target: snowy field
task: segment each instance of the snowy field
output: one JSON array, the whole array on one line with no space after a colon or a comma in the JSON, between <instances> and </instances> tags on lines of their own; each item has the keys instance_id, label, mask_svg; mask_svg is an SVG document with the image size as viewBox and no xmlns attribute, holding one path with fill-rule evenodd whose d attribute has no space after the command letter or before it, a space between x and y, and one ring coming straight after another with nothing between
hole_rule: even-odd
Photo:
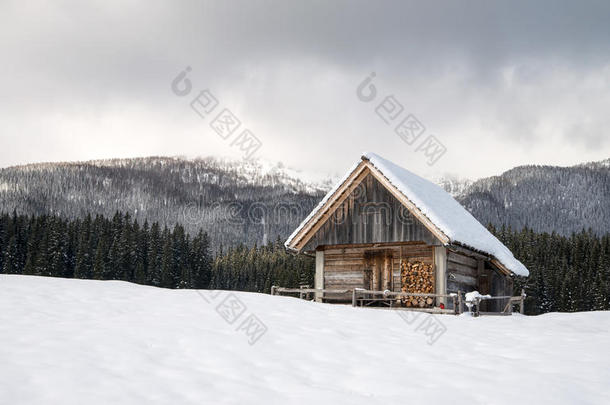
<instances>
[{"instance_id":1,"label":"snowy field","mask_svg":"<svg viewBox=\"0 0 610 405\"><path fill-rule=\"evenodd\" d=\"M504 404L610 404L610 312L479 318L446 316L401 319L395 311L355 308L312 303L292 298L245 293L200 294L192 290L167 290L111 281L89 281L0 275L0 404L308 404L397 404L401 403ZM430 329L430 322L441 321Z\"/></svg>"}]
</instances>

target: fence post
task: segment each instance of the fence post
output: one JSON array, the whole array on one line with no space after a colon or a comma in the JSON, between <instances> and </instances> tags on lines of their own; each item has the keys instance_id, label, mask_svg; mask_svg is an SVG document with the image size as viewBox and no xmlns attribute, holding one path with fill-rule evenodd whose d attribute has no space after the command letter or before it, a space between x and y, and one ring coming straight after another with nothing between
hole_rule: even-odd
<instances>
[{"instance_id":1,"label":"fence post","mask_svg":"<svg viewBox=\"0 0 610 405\"><path fill-rule=\"evenodd\" d=\"M270 294L273 296L274 294L275 296L276 286L272 285L271 288Z\"/></svg>"},{"instance_id":2,"label":"fence post","mask_svg":"<svg viewBox=\"0 0 610 405\"><path fill-rule=\"evenodd\" d=\"M356 294L356 290L358 289L354 288L352 292L352 306L355 307L357 306Z\"/></svg>"},{"instance_id":3,"label":"fence post","mask_svg":"<svg viewBox=\"0 0 610 405\"><path fill-rule=\"evenodd\" d=\"M458 293L458 315L461 314L462 314L462 295L461 290L458 290L457 295Z\"/></svg>"},{"instance_id":4,"label":"fence post","mask_svg":"<svg viewBox=\"0 0 610 405\"><path fill-rule=\"evenodd\" d=\"M299 298L302 299L308 299L308 294L310 293L304 292L300 292L299 294ZM305 289L309 289L310 287L310 285L308 284L302 284L304 285L299 285L299 287L301 290Z\"/></svg>"},{"instance_id":5,"label":"fence post","mask_svg":"<svg viewBox=\"0 0 610 405\"><path fill-rule=\"evenodd\" d=\"M524 314L524 300L526 295L524 289L521 290L520 308L520 313L523 314Z\"/></svg>"},{"instance_id":6,"label":"fence post","mask_svg":"<svg viewBox=\"0 0 610 405\"><path fill-rule=\"evenodd\" d=\"M503 313L506 313L512 315L512 313L513 301L511 297L510 299L509 297L508 302L504 308Z\"/></svg>"}]
</instances>

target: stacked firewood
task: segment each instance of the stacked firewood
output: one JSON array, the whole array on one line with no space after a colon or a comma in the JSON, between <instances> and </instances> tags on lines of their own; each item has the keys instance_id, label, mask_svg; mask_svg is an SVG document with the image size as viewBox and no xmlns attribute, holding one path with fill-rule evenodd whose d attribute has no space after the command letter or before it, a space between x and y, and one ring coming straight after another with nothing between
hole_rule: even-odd
<instances>
[{"instance_id":1,"label":"stacked firewood","mask_svg":"<svg viewBox=\"0 0 610 405\"><path fill-rule=\"evenodd\" d=\"M404 261L401 267L401 288L402 292L425 294L433 294L435 289L434 270L434 266L420 261ZM408 307L432 307L435 300L431 297L410 297L402 297L402 303Z\"/></svg>"}]
</instances>

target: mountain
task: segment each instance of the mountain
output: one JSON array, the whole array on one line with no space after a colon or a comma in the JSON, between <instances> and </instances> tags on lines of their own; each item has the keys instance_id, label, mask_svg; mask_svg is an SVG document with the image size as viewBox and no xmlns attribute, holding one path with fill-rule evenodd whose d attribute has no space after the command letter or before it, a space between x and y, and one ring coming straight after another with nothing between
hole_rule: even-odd
<instances>
[{"instance_id":1,"label":"mountain","mask_svg":"<svg viewBox=\"0 0 610 405\"><path fill-rule=\"evenodd\" d=\"M189 160L180 158L149 157L145 158L101 160L84 162L33 164L0 169L0 212L16 212L27 214L53 213L70 218L83 217L89 212L111 217L117 210L128 212L140 221L157 221L170 227L179 222L184 224L187 231L194 235L201 227L209 233L213 248L244 242L249 245L266 242L267 238L284 237L291 232L319 201L328 185L303 182L294 172L280 164L270 164L258 161L234 161L212 158Z\"/></svg>"},{"instance_id":2,"label":"mountain","mask_svg":"<svg viewBox=\"0 0 610 405\"><path fill-rule=\"evenodd\" d=\"M453 175L448 175L432 180L455 198L456 198L464 194L468 187L472 185L473 181L468 179L463 179Z\"/></svg>"},{"instance_id":3,"label":"mountain","mask_svg":"<svg viewBox=\"0 0 610 405\"><path fill-rule=\"evenodd\" d=\"M510 226L514 229L520 229L526 226L538 232L555 232L564 235L590 228L597 234L610 232L610 159L597 162L592 162L569 167L527 165L514 168L500 175L478 180L464 187L462 191L456 194L456 198L483 224L491 223L497 226Z\"/></svg>"},{"instance_id":4,"label":"mountain","mask_svg":"<svg viewBox=\"0 0 610 405\"><path fill-rule=\"evenodd\" d=\"M117 210L128 212L140 221L157 221L169 227L180 221L192 235L202 228L209 232L213 249L244 243L250 245L279 237L286 238L313 208L332 185L332 181L320 182L304 181L302 174L280 164L257 161L230 161L211 157L192 160L174 157L148 157L144 158L101 160L82 162L32 164L0 169L0 211L33 214L53 213L70 218L84 217L88 212L111 217ZM610 159L568 167L546 166L519 166L500 175L473 181L448 176L437 181L484 224L505 225L517 229L527 226L538 232L556 232L563 235L590 228L598 234L610 232Z\"/></svg>"}]
</instances>

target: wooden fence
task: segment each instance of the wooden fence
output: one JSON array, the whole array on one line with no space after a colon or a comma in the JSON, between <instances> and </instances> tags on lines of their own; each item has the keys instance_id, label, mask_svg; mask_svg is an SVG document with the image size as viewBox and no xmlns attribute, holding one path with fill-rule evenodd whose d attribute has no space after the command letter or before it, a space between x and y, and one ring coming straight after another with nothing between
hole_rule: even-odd
<instances>
[{"instance_id":1,"label":"wooden fence","mask_svg":"<svg viewBox=\"0 0 610 405\"><path fill-rule=\"evenodd\" d=\"M271 286L271 295L298 294L299 298L310 300L317 297L322 301L341 301L345 302L350 294L352 306L357 307L377 305L390 308L433 313L452 314L458 315L463 313L465 304L464 293L460 291L456 293L443 294L416 293L368 290L359 288L351 289L318 289L305 286L298 288L287 288L276 286ZM514 304L519 306L520 313L524 314L524 301L526 296L523 290L520 296L483 296L475 297L473 301L469 302L474 316L489 315L511 315ZM413 297L431 298L436 303L442 299L452 301L452 308L448 309L441 305L430 307L402 307L402 299ZM507 299L507 303L501 312L485 312L479 310L481 302L487 300L500 300Z\"/></svg>"},{"instance_id":2,"label":"wooden fence","mask_svg":"<svg viewBox=\"0 0 610 405\"><path fill-rule=\"evenodd\" d=\"M519 305L519 312L524 315L524 303L526 296L525 292L522 288L521 295L517 296L485 296L475 297L474 302L473 301L474 307L473 314L474 316L487 315L512 315L513 305ZM501 300L504 299L508 299L507 303L504 308L501 312L484 312L480 311L480 306L481 302L489 300Z\"/></svg>"},{"instance_id":3,"label":"wooden fence","mask_svg":"<svg viewBox=\"0 0 610 405\"><path fill-rule=\"evenodd\" d=\"M275 286L271 286L271 295L294 294L299 294L299 298L304 299L311 299L314 297L319 297L326 301L332 301L345 300L348 295L351 295L353 290L349 289L323 289L309 288L309 286L303 286L299 288L287 288Z\"/></svg>"},{"instance_id":4,"label":"wooden fence","mask_svg":"<svg viewBox=\"0 0 610 405\"><path fill-rule=\"evenodd\" d=\"M455 313L455 309L458 308L457 302L458 298L458 294L443 294L421 293L393 292L388 290L382 291L370 290L355 288L352 292L352 306L370 306L376 304L381 304L393 308L402 307L402 298L410 298L414 297L425 298L429 298L432 300L431 304L441 298L447 298L453 302L453 309L446 309L442 307L408 307L409 310L439 313Z\"/></svg>"}]
</instances>

